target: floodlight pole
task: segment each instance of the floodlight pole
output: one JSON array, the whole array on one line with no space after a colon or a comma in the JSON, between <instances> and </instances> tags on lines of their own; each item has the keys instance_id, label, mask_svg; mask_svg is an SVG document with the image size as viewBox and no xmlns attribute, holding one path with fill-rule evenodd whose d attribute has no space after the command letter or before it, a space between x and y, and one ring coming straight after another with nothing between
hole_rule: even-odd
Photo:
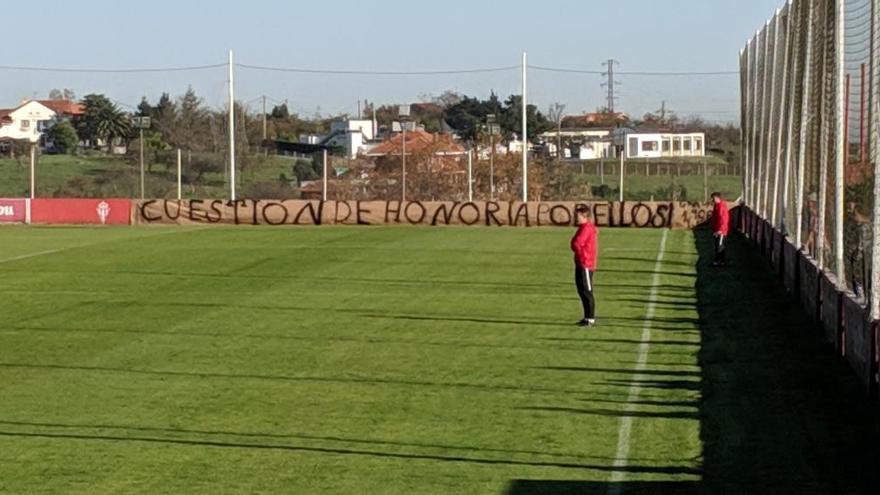
<instances>
[{"instance_id":1,"label":"floodlight pole","mask_svg":"<svg viewBox=\"0 0 880 495\"><path fill-rule=\"evenodd\" d=\"M35 199L35 173L36 151L36 143L31 143L30 152L30 199Z\"/></svg>"},{"instance_id":2,"label":"floodlight pole","mask_svg":"<svg viewBox=\"0 0 880 495\"><path fill-rule=\"evenodd\" d=\"M401 201L406 202L407 189L406 174L406 122L402 122L402 177L402 192Z\"/></svg>"},{"instance_id":3,"label":"floodlight pole","mask_svg":"<svg viewBox=\"0 0 880 495\"><path fill-rule=\"evenodd\" d=\"M522 194L522 202L528 202L528 148L527 99L527 53L523 51L522 58L522 141L523 145L522 156L523 189Z\"/></svg>"},{"instance_id":4,"label":"floodlight pole","mask_svg":"<svg viewBox=\"0 0 880 495\"><path fill-rule=\"evenodd\" d=\"M228 75L229 105L228 119L229 123L228 127L229 131L230 183L230 200L236 201L236 182L235 173L236 169L235 160L235 124L234 120L235 116L234 107L234 55L232 50L229 50Z\"/></svg>"},{"instance_id":5,"label":"floodlight pole","mask_svg":"<svg viewBox=\"0 0 880 495\"><path fill-rule=\"evenodd\" d=\"M326 202L327 201L328 175L328 152L325 148L323 151L323 162L322 185L322 200Z\"/></svg>"},{"instance_id":6,"label":"floodlight pole","mask_svg":"<svg viewBox=\"0 0 880 495\"><path fill-rule=\"evenodd\" d=\"M139 124L139 152L140 174L140 191L141 201L145 200L145 178L144 155L144 130L142 124Z\"/></svg>"},{"instance_id":7,"label":"floodlight pole","mask_svg":"<svg viewBox=\"0 0 880 495\"><path fill-rule=\"evenodd\" d=\"M473 203L473 150L468 150L467 158L468 162L468 201Z\"/></svg>"},{"instance_id":8,"label":"floodlight pole","mask_svg":"<svg viewBox=\"0 0 880 495\"><path fill-rule=\"evenodd\" d=\"M177 150L177 198L179 202L182 198L182 173L181 175L182 169L182 153L180 147Z\"/></svg>"}]
</instances>

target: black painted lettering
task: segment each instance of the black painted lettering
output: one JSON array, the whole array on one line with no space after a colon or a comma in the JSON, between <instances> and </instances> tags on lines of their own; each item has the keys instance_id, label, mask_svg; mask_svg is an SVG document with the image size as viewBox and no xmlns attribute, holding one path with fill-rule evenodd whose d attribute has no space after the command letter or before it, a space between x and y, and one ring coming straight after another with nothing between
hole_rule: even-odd
<instances>
[{"instance_id":1,"label":"black painted lettering","mask_svg":"<svg viewBox=\"0 0 880 495\"><path fill-rule=\"evenodd\" d=\"M536 210L537 211L536 218L536 223L538 227L543 226L542 218L548 216L550 212L550 206L544 203L538 203Z\"/></svg>"},{"instance_id":2,"label":"black painted lettering","mask_svg":"<svg viewBox=\"0 0 880 495\"><path fill-rule=\"evenodd\" d=\"M206 220L210 223L220 223L223 217L222 212L220 208L222 205L222 200L213 200L210 204L210 210L206 212Z\"/></svg>"},{"instance_id":3,"label":"black painted lettering","mask_svg":"<svg viewBox=\"0 0 880 495\"><path fill-rule=\"evenodd\" d=\"M636 227L647 227L652 224L654 213L649 205L640 202L635 204L631 207L630 211L632 222Z\"/></svg>"},{"instance_id":4,"label":"black painted lettering","mask_svg":"<svg viewBox=\"0 0 880 495\"><path fill-rule=\"evenodd\" d=\"M496 215L501 209L499 203L493 201L486 203L485 218L485 222L486 226L492 226L493 222L497 226L502 226L502 223L498 219Z\"/></svg>"},{"instance_id":5,"label":"black painted lettering","mask_svg":"<svg viewBox=\"0 0 880 495\"><path fill-rule=\"evenodd\" d=\"M572 214L568 207L561 205L556 205L551 208L549 213L550 221L554 226L567 226L572 225Z\"/></svg>"},{"instance_id":6,"label":"black painted lettering","mask_svg":"<svg viewBox=\"0 0 880 495\"><path fill-rule=\"evenodd\" d=\"M204 213L200 208L204 201L195 199L190 201L189 214L189 220L193 222L200 222L204 219L204 215L197 215L197 213Z\"/></svg>"},{"instance_id":7,"label":"black painted lettering","mask_svg":"<svg viewBox=\"0 0 880 495\"><path fill-rule=\"evenodd\" d=\"M400 223L401 205L399 201L387 201L385 209L385 224L394 223ZM392 223L390 216L393 215L394 217Z\"/></svg>"},{"instance_id":8,"label":"black painted lettering","mask_svg":"<svg viewBox=\"0 0 880 495\"><path fill-rule=\"evenodd\" d=\"M524 227L530 227L531 225L528 209L528 203L519 203L516 213L512 220L511 225L514 226L519 226L520 220L524 220Z\"/></svg>"},{"instance_id":9,"label":"black painted lettering","mask_svg":"<svg viewBox=\"0 0 880 495\"><path fill-rule=\"evenodd\" d=\"M268 224L274 226L285 224L289 218L289 213L286 207L281 203L273 202L269 202L263 206L261 211L263 219ZM272 209L281 211L281 221L274 221L271 216L271 211Z\"/></svg>"},{"instance_id":10,"label":"black painted lettering","mask_svg":"<svg viewBox=\"0 0 880 495\"><path fill-rule=\"evenodd\" d=\"M351 207L347 202L343 201L339 201L336 203L335 224L342 224L349 220L352 215L352 211ZM346 212L344 217L340 217L340 212L343 206L344 206Z\"/></svg>"},{"instance_id":11,"label":"black painted lettering","mask_svg":"<svg viewBox=\"0 0 880 495\"><path fill-rule=\"evenodd\" d=\"M606 202L601 203L595 203L593 206L593 210L594 222L597 227L610 227L612 222L611 217L611 205Z\"/></svg>"},{"instance_id":12,"label":"black painted lettering","mask_svg":"<svg viewBox=\"0 0 880 495\"><path fill-rule=\"evenodd\" d=\"M414 225L422 223L427 215L427 211L420 201L414 201L406 204L404 208L404 216L409 223ZM411 215L411 211L415 205L420 212L419 217L414 217Z\"/></svg>"},{"instance_id":13,"label":"black painted lettering","mask_svg":"<svg viewBox=\"0 0 880 495\"><path fill-rule=\"evenodd\" d=\"M436 209L432 217L431 226L437 226L439 221L442 217L443 223L441 224L449 226L451 222L458 204L456 201L452 205L450 209L446 203L441 203Z\"/></svg>"},{"instance_id":14,"label":"black painted lettering","mask_svg":"<svg viewBox=\"0 0 880 495\"><path fill-rule=\"evenodd\" d=\"M356 205L357 207L356 220L357 218L357 225L372 225L362 218L364 214L370 214L371 210L364 208L361 201L357 201Z\"/></svg>"},{"instance_id":15,"label":"black painted lettering","mask_svg":"<svg viewBox=\"0 0 880 495\"><path fill-rule=\"evenodd\" d=\"M472 226L476 224L480 221L480 211L479 207L476 203L472 202L467 202L460 207L458 211L458 218L461 223L468 226ZM469 209L473 210L473 215L468 218L465 214L465 209Z\"/></svg>"},{"instance_id":16,"label":"black painted lettering","mask_svg":"<svg viewBox=\"0 0 880 495\"><path fill-rule=\"evenodd\" d=\"M162 217L161 215L153 217L147 214L147 209L152 206L158 202L158 200L149 200L141 203L139 210L142 218L148 222L152 222L161 221ZM165 202L167 203L167 199Z\"/></svg>"},{"instance_id":17,"label":"black painted lettering","mask_svg":"<svg viewBox=\"0 0 880 495\"><path fill-rule=\"evenodd\" d=\"M165 218L169 220L178 220L180 217L181 201L177 200L177 208L175 212L169 211L168 205L170 201L168 200L163 200L163 210L165 214Z\"/></svg>"},{"instance_id":18,"label":"black painted lettering","mask_svg":"<svg viewBox=\"0 0 880 495\"><path fill-rule=\"evenodd\" d=\"M316 209L313 202L310 201L305 203L295 216L293 223L296 225L303 225L302 221L302 217L304 213L308 212L312 225L320 225L324 202L322 201L318 202L318 208Z\"/></svg>"}]
</instances>

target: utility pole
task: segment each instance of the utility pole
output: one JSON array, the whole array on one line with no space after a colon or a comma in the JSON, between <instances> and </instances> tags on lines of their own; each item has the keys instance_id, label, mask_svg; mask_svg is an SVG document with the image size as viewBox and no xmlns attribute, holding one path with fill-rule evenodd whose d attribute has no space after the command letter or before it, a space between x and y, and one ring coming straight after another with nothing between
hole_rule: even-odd
<instances>
[{"instance_id":1,"label":"utility pole","mask_svg":"<svg viewBox=\"0 0 880 495\"><path fill-rule=\"evenodd\" d=\"M144 131L143 127L140 127L139 132L139 152L140 174L140 194L142 202L145 198L145 183L144 150Z\"/></svg>"},{"instance_id":2,"label":"utility pole","mask_svg":"<svg viewBox=\"0 0 880 495\"><path fill-rule=\"evenodd\" d=\"M264 94L262 97L262 119L263 137L264 144L267 139L268 135L267 130L267 98Z\"/></svg>"},{"instance_id":3,"label":"utility pole","mask_svg":"<svg viewBox=\"0 0 880 495\"><path fill-rule=\"evenodd\" d=\"M522 155L522 163L523 183L522 200L524 203L528 201L528 155L527 108L527 78L528 70L527 53L523 51L522 58L522 142L523 146Z\"/></svg>"},{"instance_id":4,"label":"utility pole","mask_svg":"<svg viewBox=\"0 0 880 495\"><path fill-rule=\"evenodd\" d=\"M229 49L228 76L229 104L228 118L229 138L229 153L230 175L230 200L235 202L236 198L235 169L236 171L235 160L235 148L234 95L234 58L233 51Z\"/></svg>"},{"instance_id":5,"label":"utility pole","mask_svg":"<svg viewBox=\"0 0 880 495\"><path fill-rule=\"evenodd\" d=\"M616 90L616 85L621 83L615 80L614 69L616 65L619 65L619 62L613 59L610 59L602 65L608 68L602 75L607 77L607 81L601 85L607 89L607 100L606 105L608 113L615 113L615 105L617 97Z\"/></svg>"}]
</instances>

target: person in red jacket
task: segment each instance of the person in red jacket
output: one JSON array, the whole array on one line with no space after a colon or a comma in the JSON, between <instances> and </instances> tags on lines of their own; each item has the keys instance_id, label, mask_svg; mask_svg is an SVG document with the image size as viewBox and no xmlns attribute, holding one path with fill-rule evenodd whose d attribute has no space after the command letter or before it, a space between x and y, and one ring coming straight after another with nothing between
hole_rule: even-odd
<instances>
[{"instance_id":1,"label":"person in red jacket","mask_svg":"<svg viewBox=\"0 0 880 495\"><path fill-rule=\"evenodd\" d=\"M711 219L711 226L715 240L715 257L712 266L718 267L727 265L726 250L726 242L729 231L729 225L730 221L728 208L720 193L716 192L712 194L712 199L714 204Z\"/></svg>"},{"instance_id":2,"label":"person in red jacket","mask_svg":"<svg viewBox=\"0 0 880 495\"><path fill-rule=\"evenodd\" d=\"M570 242L571 249L574 253L576 286L582 303L584 318L577 323L578 326L586 327L595 326L595 299L593 293L593 275L597 265L598 243L598 231L592 220L592 213L589 207L585 205L579 205L576 209L577 232Z\"/></svg>"}]
</instances>

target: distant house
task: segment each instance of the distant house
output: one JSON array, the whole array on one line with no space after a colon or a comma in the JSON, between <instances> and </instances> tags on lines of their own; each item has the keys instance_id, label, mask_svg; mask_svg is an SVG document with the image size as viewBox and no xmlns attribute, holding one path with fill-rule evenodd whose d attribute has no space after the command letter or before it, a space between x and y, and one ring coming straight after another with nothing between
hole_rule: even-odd
<instances>
[{"instance_id":1,"label":"distant house","mask_svg":"<svg viewBox=\"0 0 880 495\"><path fill-rule=\"evenodd\" d=\"M572 158L580 160L590 160L613 157L614 151L611 136L613 128L564 128L560 130L546 132L540 135L552 157L557 155L557 139L562 141L562 156L567 159Z\"/></svg>"},{"instance_id":2,"label":"distant house","mask_svg":"<svg viewBox=\"0 0 880 495\"><path fill-rule=\"evenodd\" d=\"M16 108L8 109L0 109L0 141L27 141L31 143L39 143L43 132L47 127L49 122L53 121L58 114L50 108L38 101L32 100L23 103Z\"/></svg>"},{"instance_id":3,"label":"distant house","mask_svg":"<svg viewBox=\"0 0 880 495\"><path fill-rule=\"evenodd\" d=\"M37 102L50 109L56 113L56 119L61 120L70 120L85 115L85 107L81 104L69 100L59 99L50 99L48 100L37 100Z\"/></svg>"},{"instance_id":4,"label":"distant house","mask_svg":"<svg viewBox=\"0 0 880 495\"><path fill-rule=\"evenodd\" d=\"M612 113L608 112L599 112L595 113L588 113L581 115L566 116L561 120L561 128L592 128L596 127L605 128L609 127L611 128L628 125L630 121L629 117L625 113L619 112Z\"/></svg>"},{"instance_id":5,"label":"distant house","mask_svg":"<svg viewBox=\"0 0 880 495\"><path fill-rule=\"evenodd\" d=\"M418 129L406 134L406 141L407 155L426 152L432 152L434 156L443 157L467 155L466 149L454 140L450 134L435 134ZM401 156L403 147L403 133L398 133L367 152L366 157L378 157Z\"/></svg>"},{"instance_id":6,"label":"distant house","mask_svg":"<svg viewBox=\"0 0 880 495\"><path fill-rule=\"evenodd\" d=\"M626 158L655 158L678 157L705 157L705 133L675 133L663 132L631 131L626 134Z\"/></svg>"}]
</instances>

